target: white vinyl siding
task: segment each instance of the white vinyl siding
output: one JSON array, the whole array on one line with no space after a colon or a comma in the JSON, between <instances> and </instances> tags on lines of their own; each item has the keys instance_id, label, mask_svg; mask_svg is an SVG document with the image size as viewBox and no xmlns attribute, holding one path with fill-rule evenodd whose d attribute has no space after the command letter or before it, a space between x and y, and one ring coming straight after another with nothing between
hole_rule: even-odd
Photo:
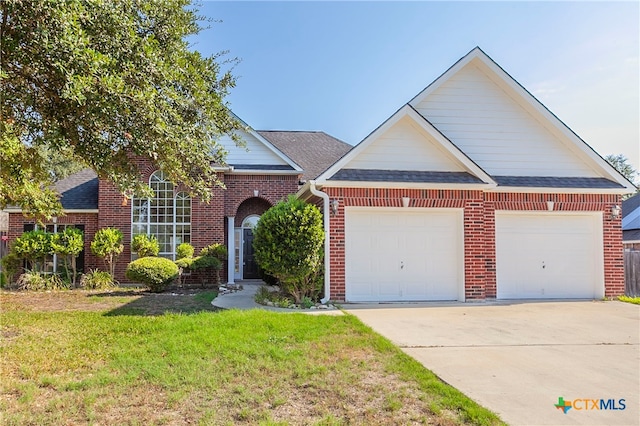
<instances>
[{"instance_id":1,"label":"white vinyl siding","mask_svg":"<svg viewBox=\"0 0 640 426\"><path fill-rule=\"evenodd\" d=\"M226 158L227 164L234 165L234 164L251 165L288 165L288 163L274 152L261 141L249 133L240 131L239 134L246 145L245 147L238 147L232 139L225 135L218 142L224 147L228 153Z\"/></svg>"},{"instance_id":2,"label":"white vinyl siding","mask_svg":"<svg viewBox=\"0 0 640 426\"><path fill-rule=\"evenodd\" d=\"M497 299L599 298L604 296L602 236L602 214L592 212L520 212L498 211L496 215L496 251Z\"/></svg>"},{"instance_id":3,"label":"white vinyl siding","mask_svg":"<svg viewBox=\"0 0 640 426\"><path fill-rule=\"evenodd\" d=\"M416 171L464 171L463 167L456 162L451 155L445 152L444 148L414 122L411 118L405 117L396 123L376 140L375 140L355 158L343 167L351 169L411 170Z\"/></svg>"},{"instance_id":4,"label":"white vinyl siding","mask_svg":"<svg viewBox=\"0 0 640 426\"><path fill-rule=\"evenodd\" d=\"M416 108L419 112L473 160L492 176L562 176L599 177L596 173L590 168L573 152L477 67L472 64L468 64L426 97Z\"/></svg>"},{"instance_id":5,"label":"white vinyl siding","mask_svg":"<svg viewBox=\"0 0 640 426\"><path fill-rule=\"evenodd\" d=\"M411 209L346 207L345 212L345 258L346 300L352 302L367 301L464 300L462 209Z\"/></svg>"}]
</instances>

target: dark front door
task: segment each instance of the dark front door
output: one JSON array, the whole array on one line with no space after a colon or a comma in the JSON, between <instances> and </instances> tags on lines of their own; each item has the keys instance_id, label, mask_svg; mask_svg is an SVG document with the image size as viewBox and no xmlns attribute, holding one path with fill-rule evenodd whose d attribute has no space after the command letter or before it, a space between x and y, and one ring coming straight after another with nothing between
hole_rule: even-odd
<instances>
[{"instance_id":1,"label":"dark front door","mask_svg":"<svg viewBox=\"0 0 640 426\"><path fill-rule=\"evenodd\" d=\"M243 279L259 279L259 269L257 264L254 259L253 238L254 238L253 233L251 229L243 229Z\"/></svg>"}]
</instances>

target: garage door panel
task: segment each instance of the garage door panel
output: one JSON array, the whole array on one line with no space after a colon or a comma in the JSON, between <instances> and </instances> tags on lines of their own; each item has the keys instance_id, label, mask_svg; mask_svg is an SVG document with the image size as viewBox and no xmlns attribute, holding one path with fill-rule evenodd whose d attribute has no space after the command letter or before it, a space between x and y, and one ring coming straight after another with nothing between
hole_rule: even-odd
<instances>
[{"instance_id":1,"label":"garage door panel","mask_svg":"<svg viewBox=\"0 0 640 426\"><path fill-rule=\"evenodd\" d=\"M504 299L535 298L597 298L603 294L602 239L601 216L593 213L530 213L496 212L496 256L497 278L497 297Z\"/></svg>"},{"instance_id":2,"label":"garage door panel","mask_svg":"<svg viewBox=\"0 0 640 426\"><path fill-rule=\"evenodd\" d=\"M347 208L345 217L346 297L348 301L452 300L458 300L462 277L463 254L461 238L462 212L452 209L423 209Z\"/></svg>"}]
</instances>

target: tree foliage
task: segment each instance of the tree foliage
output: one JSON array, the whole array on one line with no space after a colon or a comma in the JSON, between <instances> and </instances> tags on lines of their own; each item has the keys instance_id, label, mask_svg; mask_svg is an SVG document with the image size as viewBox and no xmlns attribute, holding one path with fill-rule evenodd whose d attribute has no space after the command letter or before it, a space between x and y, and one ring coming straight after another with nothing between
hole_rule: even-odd
<instances>
[{"instance_id":1,"label":"tree foliage","mask_svg":"<svg viewBox=\"0 0 640 426\"><path fill-rule=\"evenodd\" d=\"M91 244L91 250L93 254L103 259L108 270L113 278L115 275L115 267L117 258L122 252L125 246L122 244L123 238L123 234L118 228L104 228L97 231Z\"/></svg>"},{"instance_id":2,"label":"tree foliage","mask_svg":"<svg viewBox=\"0 0 640 426\"><path fill-rule=\"evenodd\" d=\"M228 109L224 98L235 84L234 77L222 68L234 61L223 61L224 52L209 58L190 50L186 38L201 31L203 21L187 0L144 2L135 0L91 1L73 0L43 1L3 0L0 5L0 207L11 204L20 205L26 214L59 215L60 206L55 194L48 189L54 178L47 169L46 152L55 153L59 161L79 162L94 169L100 177L111 179L122 193L148 195L149 187L139 180L133 157L138 156L149 160L175 183L179 182L191 188L191 194L208 200L213 186L220 183L211 167L212 162L223 163L225 152L215 140L224 133L238 139L233 131L241 126Z\"/></svg>"},{"instance_id":3,"label":"tree foliage","mask_svg":"<svg viewBox=\"0 0 640 426\"><path fill-rule=\"evenodd\" d=\"M262 215L254 231L254 249L255 258L262 269L280 280L281 286L296 299L296 303L300 303L303 298L312 296L317 286L317 275L321 268L323 259L323 251L324 233L321 214L317 207L290 196L288 200L280 202Z\"/></svg>"}]
</instances>

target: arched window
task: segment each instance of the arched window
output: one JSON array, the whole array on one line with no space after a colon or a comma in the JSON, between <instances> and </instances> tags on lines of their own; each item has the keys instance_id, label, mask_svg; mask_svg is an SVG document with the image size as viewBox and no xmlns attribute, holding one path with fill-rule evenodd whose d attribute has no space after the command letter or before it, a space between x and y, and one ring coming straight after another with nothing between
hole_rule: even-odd
<instances>
[{"instance_id":1,"label":"arched window","mask_svg":"<svg viewBox=\"0 0 640 426\"><path fill-rule=\"evenodd\" d=\"M141 199L137 198L132 199L132 236L140 234L153 235L157 238L160 246L160 256L174 259L177 246L184 242L190 242L191 199L185 192L175 193L173 185L162 171L156 171L151 175L149 184L154 193L154 197Z\"/></svg>"}]
</instances>

